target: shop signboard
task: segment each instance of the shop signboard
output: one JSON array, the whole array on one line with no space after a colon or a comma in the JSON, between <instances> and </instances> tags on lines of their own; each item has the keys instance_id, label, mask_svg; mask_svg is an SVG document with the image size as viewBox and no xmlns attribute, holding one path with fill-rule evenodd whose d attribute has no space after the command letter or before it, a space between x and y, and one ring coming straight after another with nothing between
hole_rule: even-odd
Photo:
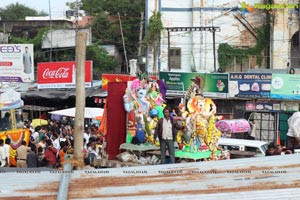
<instances>
[{"instance_id":1,"label":"shop signboard","mask_svg":"<svg viewBox=\"0 0 300 200\"><path fill-rule=\"evenodd\" d=\"M102 90L107 90L108 88L108 83L111 82L125 82L132 81L138 78L136 76L132 76L125 74L102 74ZM158 79L155 77L157 76L150 76L147 78L154 80Z\"/></svg>"},{"instance_id":2,"label":"shop signboard","mask_svg":"<svg viewBox=\"0 0 300 200\"><path fill-rule=\"evenodd\" d=\"M0 82L33 82L34 80L34 57L33 44L0 44Z\"/></svg>"},{"instance_id":3,"label":"shop signboard","mask_svg":"<svg viewBox=\"0 0 300 200\"><path fill-rule=\"evenodd\" d=\"M281 104L281 110L283 111L287 111L292 112L299 111L299 102L292 102L286 101L282 101Z\"/></svg>"},{"instance_id":4,"label":"shop signboard","mask_svg":"<svg viewBox=\"0 0 300 200\"><path fill-rule=\"evenodd\" d=\"M75 88L76 86L76 65L75 61L69 61L65 62L49 62L39 63L37 64L38 70L38 79L37 81L38 85L38 89L55 88ZM85 64L85 87L91 87L92 85L92 61L86 61Z\"/></svg>"},{"instance_id":5,"label":"shop signboard","mask_svg":"<svg viewBox=\"0 0 300 200\"><path fill-rule=\"evenodd\" d=\"M280 107L281 107L279 102L246 102L246 111L250 111L263 112L280 112Z\"/></svg>"},{"instance_id":6,"label":"shop signboard","mask_svg":"<svg viewBox=\"0 0 300 200\"><path fill-rule=\"evenodd\" d=\"M203 89L203 96L210 97L219 97L226 98L228 91L228 74L208 73L191 73L169 72L160 72L159 76L161 80L164 80L168 87L167 94L170 93L179 93L184 94L192 83L191 79L197 77L195 76L200 76L202 81L201 86Z\"/></svg>"},{"instance_id":7,"label":"shop signboard","mask_svg":"<svg viewBox=\"0 0 300 200\"><path fill-rule=\"evenodd\" d=\"M270 97L274 99L280 99L299 100L300 98L300 75L298 74L272 74L272 78L271 91Z\"/></svg>"},{"instance_id":8,"label":"shop signboard","mask_svg":"<svg viewBox=\"0 0 300 200\"><path fill-rule=\"evenodd\" d=\"M272 74L270 73L230 73L229 76L229 93L228 97L232 97L251 98L268 98L270 97L270 93Z\"/></svg>"}]
</instances>

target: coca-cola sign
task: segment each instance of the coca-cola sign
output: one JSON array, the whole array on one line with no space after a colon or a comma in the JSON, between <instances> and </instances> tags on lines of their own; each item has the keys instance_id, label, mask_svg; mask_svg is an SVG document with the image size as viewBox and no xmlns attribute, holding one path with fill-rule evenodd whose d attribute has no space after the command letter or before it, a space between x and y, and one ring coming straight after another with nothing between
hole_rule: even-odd
<instances>
[{"instance_id":1,"label":"coca-cola sign","mask_svg":"<svg viewBox=\"0 0 300 200\"><path fill-rule=\"evenodd\" d=\"M39 63L37 64L38 68L38 81L37 79L38 84L38 88L72 88L76 87L76 65L74 61L69 61L71 62L55 62ZM85 77L86 87L91 87L92 78L92 62L90 61L86 61L85 66Z\"/></svg>"},{"instance_id":2,"label":"coca-cola sign","mask_svg":"<svg viewBox=\"0 0 300 200\"><path fill-rule=\"evenodd\" d=\"M52 70L48 68L44 71L43 76L42 74L43 79L47 79L60 78L68 78L69 72L70 69L68 68L62 67L56 70Z\"/></svg>"}]
</instances>

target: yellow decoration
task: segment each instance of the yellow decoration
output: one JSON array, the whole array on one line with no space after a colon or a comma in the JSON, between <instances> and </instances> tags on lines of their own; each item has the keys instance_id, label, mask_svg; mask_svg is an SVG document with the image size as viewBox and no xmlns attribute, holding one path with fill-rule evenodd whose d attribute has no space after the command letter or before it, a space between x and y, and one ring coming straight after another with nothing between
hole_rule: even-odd
<instances>
[{"instance_id":1,"label":"yellow decoration","mask_svg":"<svg viewBox=\"0 0 300 200\"><path fill-rule=\"evenodd\" d=\"M15 129L17 130L13 130L0 132L0 138L4 140L7 138L10 138L11 140L11 147L13 148L10 148L10 163L12 166L16 166L16 159L15 161L16 149L20 146L21 146L22 141L26 141L26 145L28 146L30 138L30 130L28 129Z\"/></svg>"}]
</instances>

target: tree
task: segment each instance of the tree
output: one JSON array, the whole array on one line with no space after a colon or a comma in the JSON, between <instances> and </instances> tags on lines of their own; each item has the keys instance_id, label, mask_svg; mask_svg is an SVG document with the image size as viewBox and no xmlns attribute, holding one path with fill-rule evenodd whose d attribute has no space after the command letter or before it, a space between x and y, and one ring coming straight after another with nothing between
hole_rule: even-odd
<instances>
[{"instance_id":1,"label":"tree","mask_svg":"<svg viewBox=\"0 0 300 200\"><path fill-rule=\"evenodd\" d=\"M117 45L121 51L124 50L122 45L122 41L119 24L118 13L120 13L121 18L125 44L126 46L126 51L129 57L135 57L137 56L139 37L140 15L141 11L145 10L144 0L116 0L112 1L102 0L82 0L82 9L86 11L90 15L96 16L96 19L93 24L92 29L93 37L95 37L103 43L109 43Z\"/></svg>"},{"instance_id":2,"label":"tree","mask_svg":"<svg viewBox=\"0 0 300 200\"><path fill-rule=\"evenodd\" d=\"M88 46L86 52L86 56L87 60L92 60L93 62L93 66L94 74L97 74L105 72L116 72L119 66L118 62L111 56L109 56L106 50L100 47L99 46L98 44L94 44L90 46Z\"/></svg>"},{"instance_id":3,"label":"tree","mask_svg":"<svg viewBox=\"0 0 300 200\"><path fill-rule=\"evenodd\" d=\"M39 12L24 5L23 4L15 3L16 4L11 4L5 7L4 9L0 8L0 14L1 20L25 20L25 17L28 16L44 16L48 15L44 12Z\"/></svg>"},{"instance_id":4,"label":"tree","mask_svg":"<svg viewBox=\"0 0 300 200\"><path fill-rule=\"evenodd\" d=\"M154 12L152 16L151 16L149 20L149 24L147 28L147 32L148 31L144 41L152 51L153 48L153 70L156 74L157 71L156 60L157 60L158 52L158 43L161 32L163 29L163 25L161 19L161 13L157 12Z\"/></svg>"}]
</instances>

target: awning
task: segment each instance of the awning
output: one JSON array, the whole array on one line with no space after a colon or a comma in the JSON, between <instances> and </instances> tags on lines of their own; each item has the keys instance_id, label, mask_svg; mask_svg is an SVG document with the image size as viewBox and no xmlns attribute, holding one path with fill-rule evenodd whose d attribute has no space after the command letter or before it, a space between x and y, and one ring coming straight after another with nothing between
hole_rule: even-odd
<instances>
[{"instance_id":1,"label":"awning","mask_svg":"<svg viewBox=\"0 0 300 200\"><path fill-rule=\"evenodd\" d=\"M103 110L103 108L85 107L84 119L85 118L89 118L94 119L98 118L103 115L104 108ZM75 114L76 110L74 106L73 108L71 108L59 110L49 112L50 114L66 116L73 117L75 117Z\"/></svg>"},{"instance_id":2,"label":"awning","mask_svg":"<svg viewBox=\"0 0 300 200\"><path fill-rule=\"evenodd\" d=\"M34 98L34 99L38 98L57 99L61 100L65 100L71 97L75 97L76 95L76 91L75 89L69 90L66 89L62 90L54 89L50 90L50 89L48 90L42 90L28 91L21 94L22 98ZM85 90L85 97L92 97L97 95L102 92L105 92L100 88L89 88Z\"/></svg>"},{"instance_id":3,"label":"awning","mask_svg":"<svg viewBox=\"0 0 300 200\"><path fill-rule=\"evenodd\" d=\"M34 105L25 105L21 107L23 110L38 111L48 111L55 110L55 108L53 107L36 106Z\"/></svg>"}]
</instances>

